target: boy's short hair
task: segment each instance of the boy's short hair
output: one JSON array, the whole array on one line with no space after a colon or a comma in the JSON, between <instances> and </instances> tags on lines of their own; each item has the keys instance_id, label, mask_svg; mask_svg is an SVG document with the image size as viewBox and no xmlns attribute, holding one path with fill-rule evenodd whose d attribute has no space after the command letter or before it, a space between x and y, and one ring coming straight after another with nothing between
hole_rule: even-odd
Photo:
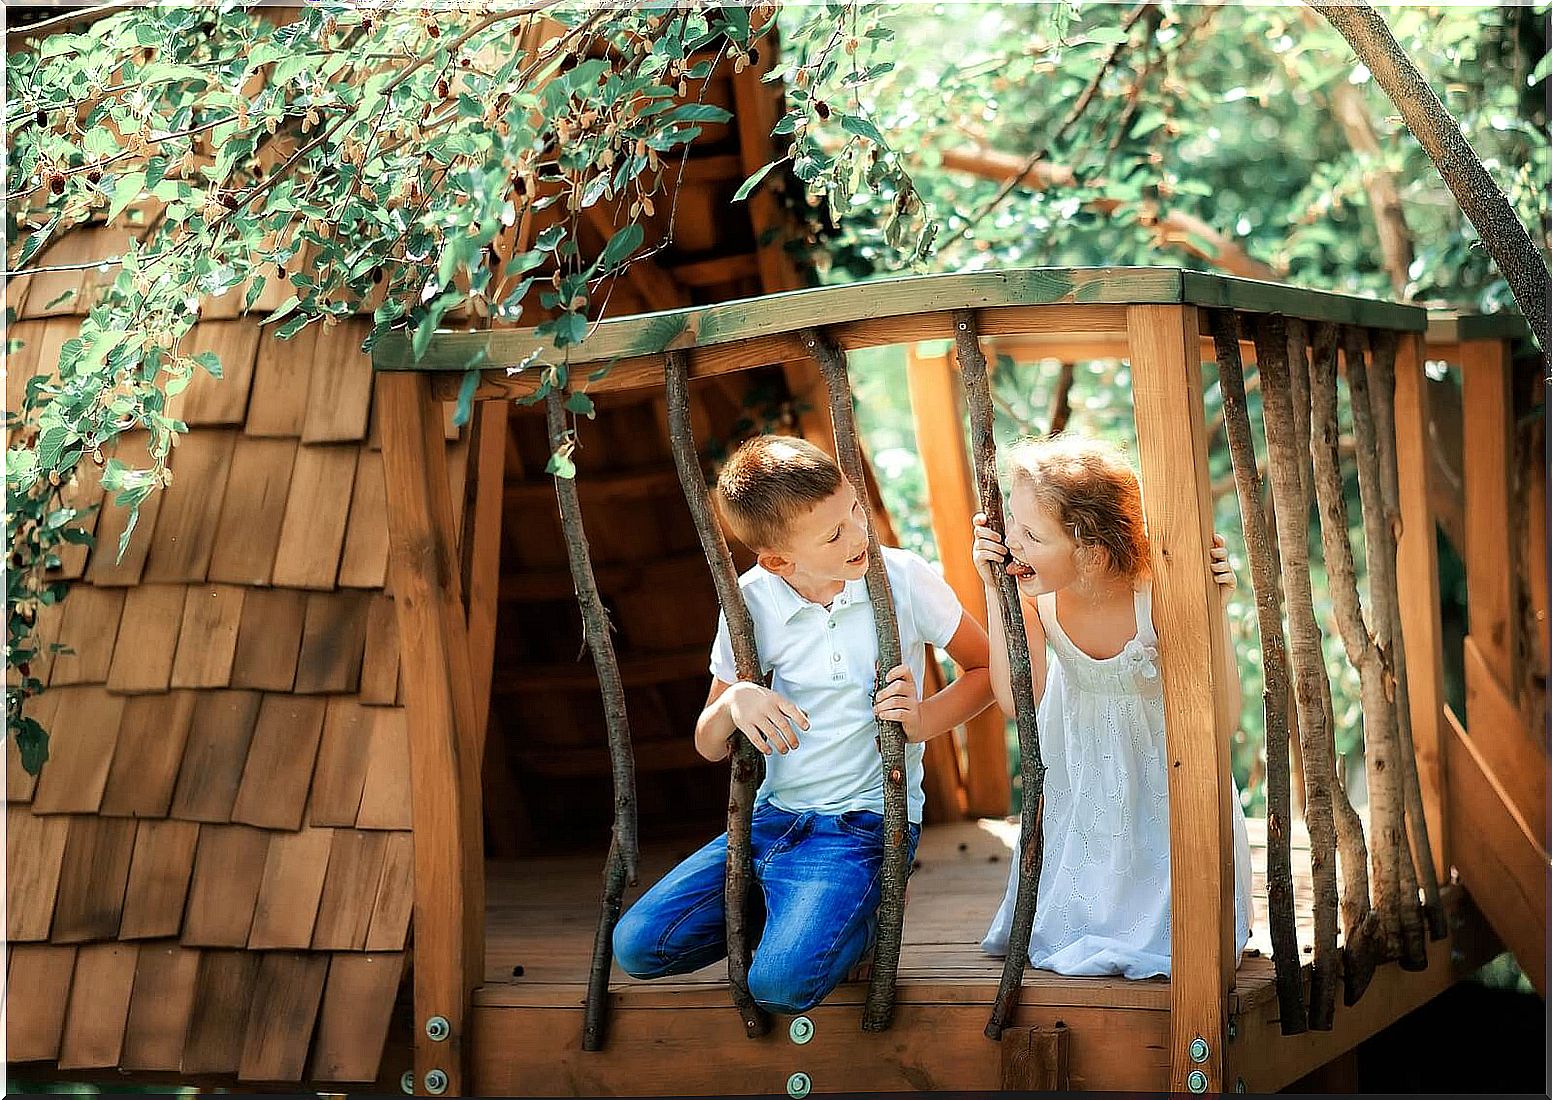
<instances>
[{"instance_id":1,"label":"boy's short hair","mask_svg":"<svg viewBox=\"0 0 1552 1100\"><path fill-rule=\"evenodd\" d=\"M783 547L790 524L802 514L831 497L842 484L842 473L829 455L804 439L789 436L765 435L752 438L737 448L718 473L715 494L720 511L735 536L756 553Z\"/></svg>"}]
</instances>

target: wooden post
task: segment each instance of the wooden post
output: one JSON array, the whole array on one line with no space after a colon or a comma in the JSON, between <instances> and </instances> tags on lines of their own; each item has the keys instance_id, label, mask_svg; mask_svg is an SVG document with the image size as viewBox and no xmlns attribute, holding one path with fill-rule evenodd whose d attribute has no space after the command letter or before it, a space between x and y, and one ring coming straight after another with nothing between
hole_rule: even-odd
<instances>
[{"instance_id":1,"label":"wooden post","mask_svg":"<svg viewBox=\"0 0 1552 1100\"><path fill-rule=\"evenodd\" d=\"M1461 344L1464 423L1464 472L1467 528L1465 550L1469 630L1501 686L1512 694L1516 688L1515 601L1516 570L1506 523L1510 507L1510 467L1513 451L1512 385L1510 352L1507 340L1474 340Z\"/></svg>"},{"instance_id":2,"label":"wooden post","mask_svg":"<svg viewBox=\"0 0 1552 1100\"><path fill-rule=\"evenodd\" d=\"M947 354L919 356L914 345L907 345L907 377L915 438L923 465L932 527L945 577L965 610L985 628L987 624L983 587L973 564L971 518L978 511L965 439L960 390ZM1010 813L1011 787L1005 718L994 705L965 724L968 767L965 779L967 812L974 817L1001 817Z\"/></svg>"},{"instance_id":3,"label":"wooden post","mask_svg":"<svg viewBox=\"0 0 1552 1100\"><path fill-rule=\"evenodd\" d=\"M1220 714L1214 683L1228 648L1218 594L1207 567L1212 531L1212 507L1206 449L1198 310L1189 306L1131 306L1126 310L1145 515L1150 541L1154 617L1159 637L1165 704L1169 774L1172 931L1171 1025L1171 1092L1222 1092L1229 1086L1225 1041L1226 999L1234 978L1234 884L1230 804L1229 745L1219 734L1226 716ZM1198 1037L1206 1042L1206 1058L1194 1061L1190 1047ZM1205 1089L1190 1089L1192 1073L1205 1073Z\"/></svg>"},{"instance_id":4,"label":"wooden post","mask_svg":"<svg viewBox=\"0 0 1552 1100\"><path fill-rule=\"evenodd\" d=\"M474 682L475 732L482 747L487 734L497 619L503 496L509 402L498 400L481 402L476 406L471 458L475 465L471 506L465 507L466 531L462 549L467 579L467 616L471 665Z\"/></svg>"},{"instance_id":5,"label":"wooden post","mask_svg":"<svg viewBox=\"0 0 1552 1100\"><path fill-rule=\"evenodd\" d=\"M386 481L390 556L410 739L411 793L414 834L414 993L415 1075L417 1091L427 1092L427 1077L434 1069L445 1075L447 1093L463 1093L468 1055L464 1032L470 993L483 976L484 899L479 762L473 688L461 595L440 403L432 397L430 377L418 373L380 375L378 395L382 417L382 447ZM447 1021L448 1037L434 1041L425 1025L435 1016Z\"/></svg>"}]
</instances>

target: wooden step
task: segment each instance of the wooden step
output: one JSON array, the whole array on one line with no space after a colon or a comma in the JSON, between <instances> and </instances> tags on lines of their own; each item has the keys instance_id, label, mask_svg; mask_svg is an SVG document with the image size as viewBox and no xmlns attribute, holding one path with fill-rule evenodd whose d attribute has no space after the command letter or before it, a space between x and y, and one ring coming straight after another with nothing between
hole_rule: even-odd
<instances>
[{"instance_id":1,"label":"wooden step","mask_svg":"<svg viewBox=\"0 0 1552 1100\"><path fill-rule=\"evenodd\" d=\"M591 658L574 662L529 663L513 668L497 670L492 688L499 694L513 694L562 690L596 692L600 689ZM639 687L685 679L708 679L709 649L704 645L657 652L622 654L618 660L622 682L626 688Z\"/></svg>"}]
</instances>

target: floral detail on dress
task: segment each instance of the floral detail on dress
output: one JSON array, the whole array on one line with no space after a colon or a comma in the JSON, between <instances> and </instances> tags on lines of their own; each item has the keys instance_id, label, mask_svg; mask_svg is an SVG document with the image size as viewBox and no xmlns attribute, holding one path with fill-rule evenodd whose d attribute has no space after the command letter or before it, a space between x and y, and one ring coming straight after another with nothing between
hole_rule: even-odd
<instances>
[{"instance_id":1,"label":"floral detail on dress","mask_svg":"<svg viewBox=\"0 0 1552 1100\"><path fill-rule=\"evenodd\" d=\"M1151 681L1157 678L1158 674L1157 658L1158 654L1156 646L1144 643L1135 637L1127 642L1121 653L1122 661L1130 670L1146 679Z\"/></svg>"}]
</instances>

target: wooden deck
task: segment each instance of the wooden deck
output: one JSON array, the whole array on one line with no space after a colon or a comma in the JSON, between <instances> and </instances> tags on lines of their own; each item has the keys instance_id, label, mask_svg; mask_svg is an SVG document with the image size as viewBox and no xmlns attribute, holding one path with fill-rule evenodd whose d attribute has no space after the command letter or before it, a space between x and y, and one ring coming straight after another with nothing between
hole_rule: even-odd
<instances>
[{"instance_id":1,"label":"wooden deck","mask_svg":"<svg viewBox=\"0 0 1552 1100\"><path fill-rule=\"evenodd\" d=\"M486 983L475 995L473 1016L474 1092L511 1095L783 1093L792 1072L808 1073L815 1092L999 1089L1001 1050L981 1035L1000 974L1000 961L982 955L977 943L1002 896L1016 823L986 820L925 829L910 885L894 1027L884 1034L865 1034L858 1027L865 982L846 982L809 1015L816 1028L812 1042L798 1046L788 1036L785 1017L762 1040L747 1040L726 992L723 962L680 978L644 983L615 972L612 1032L605 1052L580 1052L581 1009L598 903L601 861L579 858L541 858L489 865ZM1281 1088L1425 1001L1492 955L1468 902L1450 890L1458 931L1453 940L1433 945L1429 970L1411 975L1385 966L1357 1007L1339 1010L1334 1031L1284 1040L1277 1025L1264 890L1264 822L1250 820L1258 921L1229 1005L1238 1035L1230 1061L1252 1092ZM1165 979L1074 978L1030 970L1025 979L1019 1024L1068 1027L1071 1088L1154 1092L1168 1086L1170 987ZM1299 829L1294 842L1301 944L1311 942L1307 841ZM695 846L655 844L642 853L642 889Z\"/></svg>"}]
</instances>

